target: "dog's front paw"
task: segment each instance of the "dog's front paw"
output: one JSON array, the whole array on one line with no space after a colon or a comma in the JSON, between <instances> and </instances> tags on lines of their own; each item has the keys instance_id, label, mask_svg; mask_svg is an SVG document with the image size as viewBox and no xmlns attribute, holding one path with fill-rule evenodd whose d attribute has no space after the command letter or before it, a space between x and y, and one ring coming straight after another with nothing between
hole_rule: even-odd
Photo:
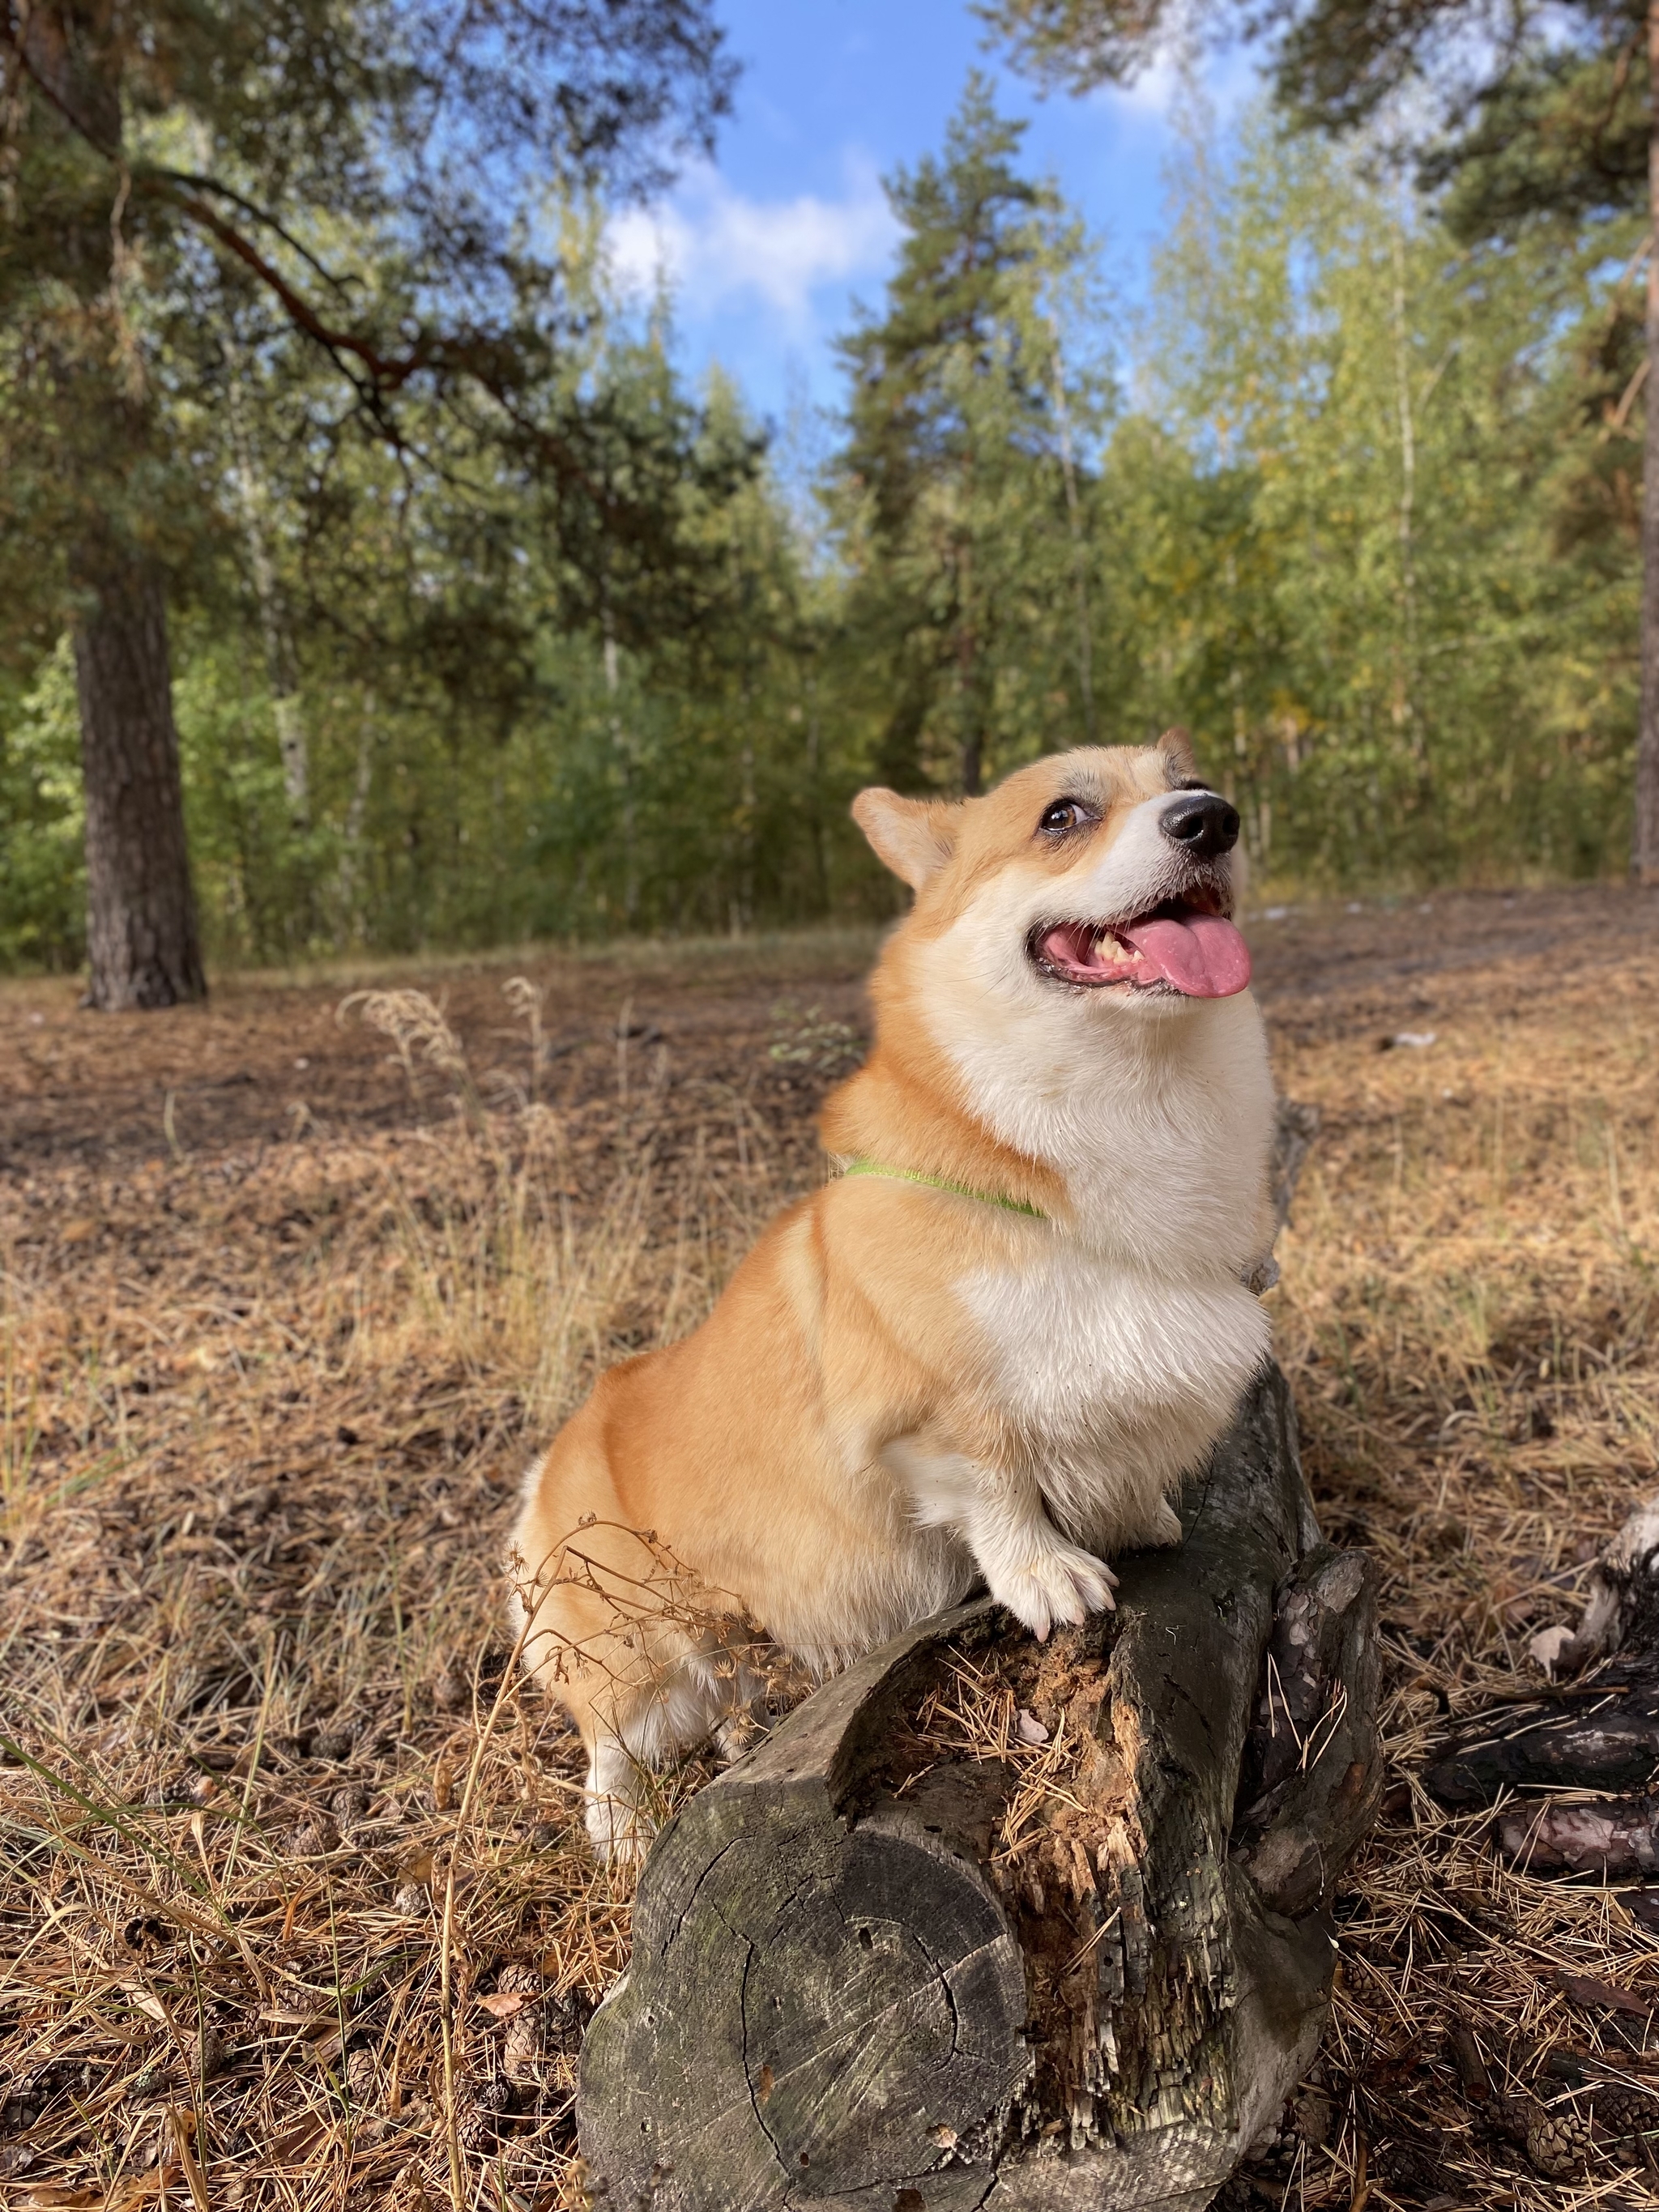
<instances>
[{"instance_id":1,"label":"dog's front paw","mask_svg":"<svg viewBox=\"0 0 1659 2212\"><path fill-rule=\"evenodd\" d=\"M1091 1613L1115 1608L1112 1592L1117 1578L1103 1561L1079 1547L1057 1540L1007 1571L987 1578L991 1596L1012 1612L1040 1640L1045 1640L1054 1624L1080 1625Z\"/></svg>"}]
</instances>

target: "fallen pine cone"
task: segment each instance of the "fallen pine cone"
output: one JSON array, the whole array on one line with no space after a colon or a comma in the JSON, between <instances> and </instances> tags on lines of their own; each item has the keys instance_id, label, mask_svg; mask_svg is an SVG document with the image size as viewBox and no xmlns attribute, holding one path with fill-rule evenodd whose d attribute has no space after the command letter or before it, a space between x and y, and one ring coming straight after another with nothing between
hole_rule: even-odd
<instances>
[{"instance_id":1,"label":"fallen pine cone","mask_svg":"<svg viewBox=\"0 0 1659 2212\"><path fill-rule=\"evenodd\" d=\"M1591 2130L1588 2122L1579 2118L1570 2107L1547 2108L1534 2096L1520 2096L1503 2100L1517 2124L1511 2139L1518 2142L1535 2171L1547 2179L1567 2179L1583 2172L1591 2148Z\"/></svg>"},{"instance_id":2,"label":"fallen pine cone","mask_svg":"<svg viewBox=\"0 0 1659 2212\"><path fill-rule=\"evenodd\" d=\"M1616 2146L1621 2157L1627 2154L1633 2163L1651 2166L1659 2150L1659 2099L1649 2093L1616 2083L1594 2086L1590 2093L1594 2130L1598 2141Z\"/></svg>"},{"instance_id":3,"label":"fallen pine cone","mask_svg":"<svg viewBox=\"0 0 1659 2212\"><path fill-rule=\"evenodd\" d=\"M1522 2149L1536 2172L1549 2179L1570 2179L1583 2171L1593 2142L1589 2124L1568 2107L1548 2108L1529 2094L1505 2096L1492 2094L1483 2107L1488 2130Z\"/></svg>"},{"instance_id":4,"label":"fallen pine cone","mask_svg":"<svg viewBox=\"0 0 1659 2212\"><path fill-rule=\"evenodd\" d=\"M340 1830L331 1814L319 1811L302 1821L291 1833L289 1844L289 1854L295 1857L306 1858L325 1856L337 1847L340 1840Z\"/></svg>"},{"instance_id":5,"label":"fallen pine cone","mask_svg":"<svg viewBox=\"0 0 1659 2212\"><path fill-rule=\"evenodd\" d=\"M498 1978L498 1990L504 1996L522 1996L526 2001L522 2008L507 2021L502 2046L502 2063L508 2077L518 2081L532 2076L543 2054L543 2009L544 1978L534 1966L517 1965L505 1968Z\"/></svg>"},{"instance_id":6,"label":"fallen pine cone","mask_svg":"<svg viewBox=\"0 0 1659 2212\"><path fill-rule=\"evenodd\" d=\"M228 2049L224 2036L216 2027L204 2026L196 2040L195 2069L198 2078L204 2082L214 2080L223 2072L228 2059Z\"/></svg>"},{"instance_id":7,"label":"fallen pine cone","mask_svg":"<svg viewBox=\"0 0 1659 2212\"><path fill-rule=\"evenodd\" d=\"M463 2085L458 2113L457 2136L463 2153L473 2156L486 2151L495 2141L501 2119L511 2113L514 2101L513 2087L505 2079L497 2077Z\"/></svg>"},{"instance_id":8,"label":"fallen pine cone","mask_svg":"<svg viewBox=\"0 0 1659 2212\"><path fill-rule=\"evenodd\" d=\"M1375 2159L1380 2178L1395 2187L1410 2191L1422 2197L1445 2189L1449 2178L1443 2145L1425 2139L1421 2141L1393 2140L1380 2147Z\"/></svg>"},{"instance_id":9,"label":"fallen pine cone","mask_svg":"<svg viewBox=\"0 0 1659 2212\"><path fill-rule=\"evenodd\" d=\"M594 2008L593 2001L582 1990L572 1990L561 1996L549 1998L544 2008L556 2043L560 2049L573 2051L580 2047L584 2032Z\"/></svg>"},{"instance_id":10,"label":"fallen pine cone","mask_svg":"<svg viewBox=\"0 0 1659 2212\"><path fill-rule=\"evenodd\" d=\"M1465 2097L1492 2132L1522 2148L1536 2172L1548 2179L1570 2179L1583 2170L1591 2146L1590 2126L1569 2107L1549 2109L1532 2094L1503 2095L1495 2089L1474 2034L1467 2023L1457 2022L1447 2031L1448 2051L1462 2084Z\"/></svg>"},{"instance_id":11,"label":"fallen pine cone","mask_svg":"<svg viewBox=\"0 0 1659 2212\"><path fill-rule=\"evenodd\" d=\"M471 1685L446 1667L436 1677L432 1685L433 1701L441 1711L452 1712L459 1711L471 1701Z\"/></svg>"}]
</instances>

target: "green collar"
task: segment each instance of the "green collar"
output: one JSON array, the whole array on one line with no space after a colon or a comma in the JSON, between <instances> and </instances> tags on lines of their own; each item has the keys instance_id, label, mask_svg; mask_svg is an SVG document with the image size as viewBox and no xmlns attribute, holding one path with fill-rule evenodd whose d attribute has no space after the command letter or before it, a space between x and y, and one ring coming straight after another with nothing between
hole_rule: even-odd
<instances>
[{"instance_id":1,"label":"green collar","mask_svg":"<svg viewBox=\"0 0 1659 2212\"><path fill-rule=\"evenodd\" d=\"M1049 1218L1032 1204L994 1192L982 1191L943 1177L907 1169L884 1165L868 1159L855 1158L848 1163L843 1171L845 1176L868 1176L905 1181L940 1190L1039 1220Z\"/></svg>"}]
</instances>

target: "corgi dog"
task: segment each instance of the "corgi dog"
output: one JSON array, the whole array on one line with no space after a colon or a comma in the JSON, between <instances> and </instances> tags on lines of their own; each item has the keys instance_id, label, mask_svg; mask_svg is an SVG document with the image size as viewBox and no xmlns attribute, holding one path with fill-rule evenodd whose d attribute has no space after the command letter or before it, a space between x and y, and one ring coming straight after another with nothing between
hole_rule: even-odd
<instances>
[{"instance_id":1,"label":"corgi dog","mask_svg":"<svg viewBox=\"0 0 1659 2212\"><path fill-rule=\"evenodd\" d=\"M1112 1604L1111 1554L1179 1541L1171 1493L1222 1433L1269 1347L1268 1322L1245 1280L1273 1241L1267 1182L1273 1095L1245 944L1231 919L1237 811L1199 777L1183 731L1151 748L1075 750L1022 768L988 795L954 802L864 790L852 811L878 855L915 894L872 974L876 1037L867 1061L825 1104L821 1135L841 1173L774 1220L691 1336L611 1368L528 1475L513 1546L515 1621L526 1663L575 1718L589 1755L587 1827L602 1856L642 1854L641 1774L699 1744L755 1695L757 1632L821 1676L983 1584L1036 1638Z\"/></svg>"}]
</instances>

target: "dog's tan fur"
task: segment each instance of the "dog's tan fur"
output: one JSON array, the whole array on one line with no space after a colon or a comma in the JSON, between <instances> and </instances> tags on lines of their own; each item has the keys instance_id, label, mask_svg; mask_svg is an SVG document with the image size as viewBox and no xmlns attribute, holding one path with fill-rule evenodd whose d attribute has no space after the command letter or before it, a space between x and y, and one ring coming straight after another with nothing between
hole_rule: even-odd
<instances>
[{"instance_id":1,"label":"dog's tan fur","mask_svg":"<svg viewBox=\"0 0 1659 2212\"><path fill-rule=\"evenodd\" d=\"M917 893L872 976L877 1038L867 1064L830 1098L821 1127L830 1153L923 1174L1036 1208L1042 1218L924 1183L868 1174L835 1180L774 1221L691 1337L611 1369L530 1474L514 1542L520 1575L532 1578L526 1662L575 1717L590 1753L590 1829L602 1850L635 1850L638 1771L698 1741L754 1692L739 1650L749 1623L823 1671L963 1596L980 1578L1038 1634L1112 1601L1103 1554L1176 1539L1170 1491L1214 1441L1267 1346L1267 1322L1241 1280L1264 1249L1271 1097L1263 1033L1252 998L1072 988L1038 970L1026 948L1036 925L1137 915L1181 888L1158 826L1170 793L1194 773L1178 732L1152 750L1086 750L1037 762L984 798L951 805L865 792L854 811L878 853ZM1056 841L1036 833L1045 807L1081 790L1100 817L1084 834Z\"/></svg>"}]
</instances>

